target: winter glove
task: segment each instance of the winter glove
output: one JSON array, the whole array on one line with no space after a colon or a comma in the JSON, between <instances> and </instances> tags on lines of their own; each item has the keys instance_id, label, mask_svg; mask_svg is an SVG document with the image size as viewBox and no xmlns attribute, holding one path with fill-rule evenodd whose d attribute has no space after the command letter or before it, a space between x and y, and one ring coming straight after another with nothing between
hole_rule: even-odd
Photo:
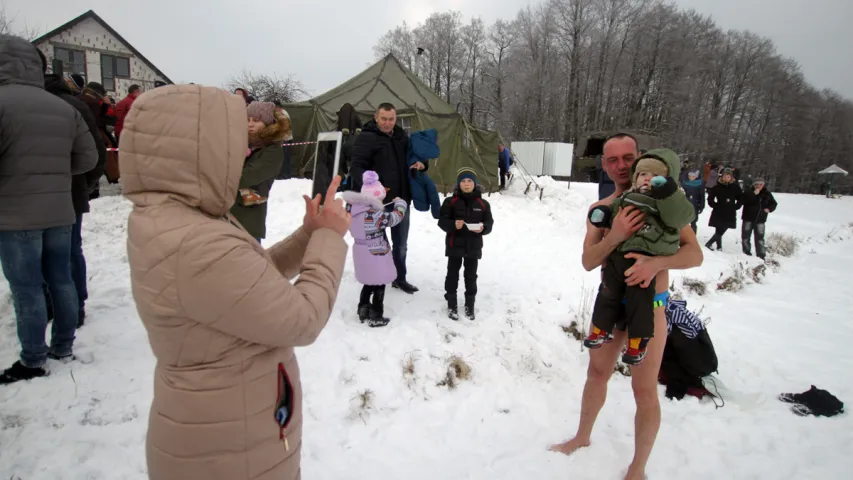
<instances>
[{"instance_id":1,"label":"winter glove","mask_svg":"<svg viewBox=\"0 0 853 480\"><path fill-rule=\"evenodd\" d=\"M612 217L612 209L608 206L599 206L589 211L588 218L592 225L598 228L610 228Z\"/></svg>"},{"instance_id":2,"label":"winter glove","mask_svg":"<svg viewBox=\"0 0 853 480\"><path fill-rule=\"evenodd\" d=\"M663 199L668 197L675 193L678 189L678 183L671 177L656 176L650 182L652 187L651 196L656 199Z\"/></svg>"}]
</instances>

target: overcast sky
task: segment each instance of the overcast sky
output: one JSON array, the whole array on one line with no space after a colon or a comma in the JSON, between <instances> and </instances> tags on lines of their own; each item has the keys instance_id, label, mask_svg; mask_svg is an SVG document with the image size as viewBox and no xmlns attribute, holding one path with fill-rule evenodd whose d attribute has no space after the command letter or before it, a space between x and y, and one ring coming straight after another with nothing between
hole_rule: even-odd
<instances>
[{"instance_id":1,"label":"overcast sky","mask_svg":"<svg viewBox=\"0 0 853 480\"><path fill-rule=\"evenodd\" d=\"M248 2L233 0L91 0L0 0L9 15L17 15L17 22L46 33L91 8L174 81L221 86L229 76L242 70L291 74L302 81L312 96L322 93L356 74L374 61L372 49L380 35L405 21L413 27L433 12L457 9L467 18L478 15L488 24L499 18L512 19L520 9L539 0L255 0ZM720 26L726 29L747 29L774 40L779 53L798 60L809 82L821 88L832 88L853 100L853 64L850 60L853 32L849 24L853 16L853 0L673 0L679 5L712 15Z\"/></svg>"}]
</instances>

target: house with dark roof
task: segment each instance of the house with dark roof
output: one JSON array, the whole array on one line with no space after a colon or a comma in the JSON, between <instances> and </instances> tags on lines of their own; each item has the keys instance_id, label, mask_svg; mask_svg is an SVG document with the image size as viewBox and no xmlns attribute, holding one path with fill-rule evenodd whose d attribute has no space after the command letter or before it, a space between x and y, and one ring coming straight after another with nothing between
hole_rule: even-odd
<instances>
[{"instance_id":1,"label":"house with dark roof","mask_svg":"<svg viewBox=\"0 0 853 480\"><path fill-rule=\"evenodd\" d=\"M48 60L50 72L54 59L61 60L64 73L76 73L81 75L89 82L100 82L110 95L120 99L127 95L127 89L134 84L138 84L146 91L155 88L155 82L173 83L170 79L100 17L94 11L90 10L34 40L33 44L43 52Z\"/></svg>"}]
</instances>

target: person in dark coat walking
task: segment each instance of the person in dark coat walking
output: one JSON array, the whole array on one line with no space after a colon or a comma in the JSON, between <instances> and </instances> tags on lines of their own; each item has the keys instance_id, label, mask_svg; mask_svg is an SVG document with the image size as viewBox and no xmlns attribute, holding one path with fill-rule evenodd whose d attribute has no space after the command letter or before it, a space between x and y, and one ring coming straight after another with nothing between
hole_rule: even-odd
<instances>
[{"instance_id":1,"label":"person in dark coat walking","mask_svg":"<svg viewBox=\"0 0 853 480\"><path fill-rule=\"evenodd\" d=\"M709 225L717 230L705 245L708 249L713 249L712 245L716 242L717 250L722 250L722 238L727 230L736 228L737 212L742 207L742 191L739 185L735 180L731 169L725 168L717 184L709 190L707 203L713 210L710 218Z\"/></svg>"},{"instance_id":2,"label":"person in dark coat walking","mask_svg":"<svg viewBox=\"0 0 853 480\"><path fill-rule=\"evenodd\" d=\"M350 172L353 190L361 191L364 171L373 170L379 175L380 181L388 191L387 198L400 198L406 201L408 207L412 201L412 195L410 183L410 169L428 171L428 162L417 161L409 167L408 158L409 139L404 130L396 124L396 108L391 103L383 103L378 106L373 119L364 125L362 131L354 140L351 153L352 161ZM409 294L415 294L419 289L408 282L406 265L407 245L410 223L410 208L407 208L403 221L391 229L392 253L398 277L391 286Z\"/></svg>"},{"instance_id":3,"label":"person in dark coat walking","mask_svg":"<svg viewBox=\"0 0 853 480\"><path fill-rule=\"evenodd\" d=\"M742 243L743 253L751 256L751 238L754 234L755 239L756 255L764 261L766 253L764 238L765 232L765 224L769 213L774 212L777 206L777 202L772 194L766 187L763 179L759 178L753 181L753 188L746 191L743 195L742 228Z\"/></svg>"},{"instance_id":4,"label":"person in dark coat walking","mask_svg":"<svg viewBox=\"0 0 853 480\"><path fill-rule=\"evenodd\" d=\"M438 226L446 232L446 255L448 259L447 273L445 283L445 297L447 301L449 317L454 320L458 319L457 291L459 279L459 272L464 262L465 300L465 312L467 319L475 320L474 308L477 291L477 273L479 261L482 257L483 237L491 232L493 227L493 218L490 204L482 198L482 187L477 184L476 174L472 169L465 167L459 170L453 196L445 199L441 208Z\"/></svg>"},{"instance_id":5,"label":"person in dark coat walking","mask_svg":"<svg viewBox=\"0 0 853 480\"><path fill-rule=\"evenodd\" d=\"M703 211L706 205L704 185L702 181L699 177L699 170L688 172L686 180L682 183L682 187L684 190L687 198L693 205L695 212L695 216L691 224L692 229L697 233L697 225L698 217Z\"/></svg>"},{"instance_id":6,"label":"person in dark coat walking","mask_svg":"<svg viewBox=\"0 0 853 480\"><path fill-rule=\"evenodd\" d=\"M107 151L103 140L98 130L95 118L87 104L77 97L61 76L54 74L45 74L45 90L57 96L75 108L86 122L98 153L98 160L95 168L87 172L72 177L72 201L77 219L72 230L71 249L71 274L76 288L79 301L78 328L85 323L85 303L88 298L86 262L82 246L82 223L83 215L90 212L90 195L94 190L104 172L107 159ZM41 51L37 49L42 61L43 72L46 72L47 65L46 59ZM48 318L52 319L52 303L48 303ZM48 293L47 300L52 302Z\"/></svg>"},{"instance_id":7,"label":"person in dark coat walking","mask_svg":"<svg viewBox=\"0 0 853 480\"><path fill-rule=\"evenodd\" d=\"M0 374L0 385L47 375L45 367L48 357L64 361L73 359L72 353L78 319L78 299L70 268L71 234L76 217L72 202L72 176L90 171L97 165L98 154L88 126L78 111L62 100L44 90L44 70L35 46L23 38L0 34L0 205L0 263L10 289L17 321L17 331L21 346L20 360ZM43 285L47 281L56 308L50 347L45 342L47 315Z\"/></svg>"}]
</instances>

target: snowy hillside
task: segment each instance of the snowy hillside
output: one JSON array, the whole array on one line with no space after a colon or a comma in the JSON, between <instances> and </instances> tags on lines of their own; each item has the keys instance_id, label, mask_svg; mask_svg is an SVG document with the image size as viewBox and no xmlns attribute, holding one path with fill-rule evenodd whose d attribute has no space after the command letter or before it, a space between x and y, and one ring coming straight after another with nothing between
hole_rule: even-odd
<instances>
[{"instance_id":1,"label":"snowy hillside","mask_svg":"<svg viewBox=\"0 0 853 480\"><path fill-rule=\"evenodd\" d=\"M584 272L580 260L586 208L595 198L596 185L559 183L546 179L544 200L523 196L517 184L509 194L490 196L495 218L494 232L486 238L480 269L477 321L451 322L443 313L444 236L427 213L414 212L409 243L409 280L422 290L412 297L390 288L385 301L390 326L374 330L358 323L356 308L359 289L349 261L337 305L328 326L315 345L298 350L305 393L303 477L312 480L369 479L617 479L628 465L633 449L633 402L629 379L615 374L589 447L569 457L546 451L549 445L574 435L589 354L562 331L579 309L584 291L597 286L597 272ZM792 234L804 241L795 256L778 258L781 266L737 293L716 291L716 285L740 262L751 268L760 261L740 254L739 231L728 231L722 252L706 251L703 267L671 275L677 291L683 275L709 284L705 296L687 293L688 307L710 318L709 331L717 349L723 408L689 397L679 402L662 398L662 427L648 467L649 478L767 479L848 478L853 462L853 421L849 414L829 419L796 416L775 397L780 393L806 391L811 384L830 391L850 406L853 401L853 319L849 288L853 261L853 200L778 194L779 209L768 219L767 232ZM76 362L67 365L51 362L51 376L0 388L0 479L145 479L144 445L154 362L131 296L125 242L128 202L117 196L95 200L83 226L90 278L87 323L78 333ZM294 180L275 183L271 200L267 246L300 225L308 181ZM12 305L6 281L0 282L0 368L13 364L19 352ZM448 363L456 356L471 368L469 379L448 380ZM711 236L707 210L700 220L699 239L703 243Z\"/></svg>"}]
</instances>

